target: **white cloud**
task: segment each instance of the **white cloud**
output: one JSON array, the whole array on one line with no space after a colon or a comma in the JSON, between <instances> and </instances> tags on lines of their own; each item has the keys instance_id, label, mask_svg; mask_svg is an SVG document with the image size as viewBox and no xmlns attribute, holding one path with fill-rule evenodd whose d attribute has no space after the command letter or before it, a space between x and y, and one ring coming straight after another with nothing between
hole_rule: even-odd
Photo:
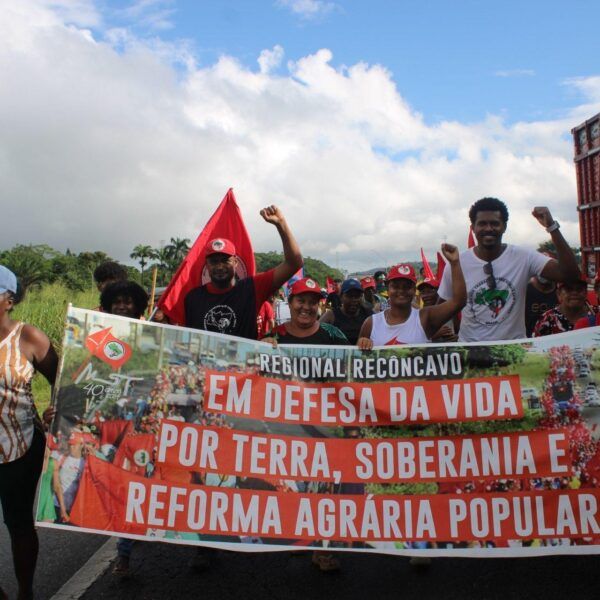
<instances>
[{"instance_id":1,"label":"white cloud","mask_svg":"<svg viewBox=\"0 0 600 600\"><path fill-rule=\"evenodd\" d=\"M277 0L276 4L282 7L288 8L292 13L304 19L314 19L318 17L321 17L333 11L336 6L335 3L322 0Z\"/></svg>"},{"instance_id":2,"label":"white cloud","mask_svg":"<svg viewBox=\"0 0 600 600\"><path fill-rule=\"evenodd\" d=\"M531 69L512 69L510 70L499 70L495 71L494 75L498 77L508 78L511 77L530 77L535 76L535 71Z\"/></svg>"},{"instance_id":3,"label":"white cloud","mask_svg":"<svg viewBox=\"0 0 600 600\"><path fill-rule=\"evenodd\" d=\"M272 50L266 49L262 50L257 60L261 73L267 74L280 66L284 55L284 49L279 45L275 45Z\"/></svg>"},{"instance_id":4,"label":"white cloud","mask_svg":"<svg viewBox=\"0 0 600 600\"><path fill-rule=\"evenodd\" d=\"M133 22L136 26L158 31L170 29L174 26L171 18L175 11L173 7L173 0L136 0L123 9L115 11L116 16L122 19Z\"/></svg>"},{"instance_id":5,"label":"white cloud","mask_svg":"<svg viewBox=\"0 0 600 600\"><path fill-rule=\"evenodd\" d=\"M94 27L99 26L102 22L102 18L100 13L96 7L93 0L24 0L23 4L26 10L33 8L36 4L42 7L46 7L54 10L61 19L68 23L72 23L78 26L85 27Z\"/></svg>"},{"instance_id":6,"label":"white cloud","mask_svg":"<svg viewBox=\"0 0 600 600\"><path fill-rule=\"evenodd\" d=\"M561 119L507 124L495 114L478 123L443 122L431 124L406 101L385 67L360 63L336 69L326 48L289 64L289 74L271 74L284 56L280 47L261 52L258 73L226 55L210 66L198 67L188 46L140 39L126 29L112 29L101 38L88 32L89 22L79 26L46 3L26 4L13 0L5 3L0 29L0 187L3 191L3 249L16 243L45 242L60 249L102 249L125 260L136 243L156 245L172 236L195 238L228 188L233 186L257 250L279 249L277 232L261 220L257 211L266 204L281 204L305 253L352 270L417 256L421 245L433 260L436 247L444 240L466 246L468 205L484 194L504 198L511 212L508 241L532 245L548 237L530 214L533 205L549 204L573 244L578 234L570 128L600 110L597 76L568 83L578 96L571 111Z\"/></svg>"},{"instance_id":7,"label":"white cloud","mask_svg":"<svg viewBox=\"0 0 600 600\"><path fill-rule=\"evenodd\" d=\"M591 100L596 102L600 101L600 74L599 76L583 77L576 77L568 79L564 83L565 85L572 86L579 90L584 96Z\"/></svg>"}]
</instances>

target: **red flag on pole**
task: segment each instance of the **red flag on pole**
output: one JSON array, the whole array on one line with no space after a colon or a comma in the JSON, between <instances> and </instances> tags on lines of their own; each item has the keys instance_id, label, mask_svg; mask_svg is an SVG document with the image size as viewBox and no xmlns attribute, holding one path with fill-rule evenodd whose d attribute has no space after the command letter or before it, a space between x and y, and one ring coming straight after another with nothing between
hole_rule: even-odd
<instances>
[{"instance_id":1,"label":"red flag on pole","mask_svg":"<svg viewBox=\"0 0 600 600\"><path fill-rule=\"evenodd\" d=\"M443 256L440 252L437 252L437 268L436 277L435 277L438 282L441 282L442 277L446 264L445 260Z\"/></svg>"},{"instance_id":2,"label":"red flag on pole","mask_svg":"<svg viewBox=\"0 0 600 600\"><path fill-rule=\"evenodd\" d=\"M472 228L470 226L469 230L468 239L468 248L471 248L477 245L476 239L475 239Z\"/></svg>"},{"instance_id":3,"label":"red flag on pole","mask_svg":"<svg viewBox=\"0 0 600 600\"><path fill-rule=\"evenodd\" d=\"M327 294L329 294L337 291L337 284L336 284L334 279L328 276L326 280L326 288Z\"/></svg>"},{"instance_id":4,"label":"red flag on pole","mask_svg":"<svg viewBox=\"0 0 600 600\"><path fill-rule=\"evenodd\" d=\"M216 238L224 238L230 240L235 246L238 262L236 274L239 278L243 278L254 275L256 269L252 245L231 187L217 209L211 217L198 237L162 295L158 302L158 306L169 318L174 324L185 324L184 300L188 292L195 288L208 282L209 279L205 264L205 248L208 242Z\"/></svg>"},{"instance_id":5,"label":"red flag on pole","mask_svg":"<svg viewBox=\"0 0 600 600\"><path fill-rule=\"evenodd\" d=\"M421 250L421 255L423 267L423 275L425 280L429 280L430 281L434 279L434 276L431 268L424 253L424 251L422 247Z\"/></svg>"}]
</instances>

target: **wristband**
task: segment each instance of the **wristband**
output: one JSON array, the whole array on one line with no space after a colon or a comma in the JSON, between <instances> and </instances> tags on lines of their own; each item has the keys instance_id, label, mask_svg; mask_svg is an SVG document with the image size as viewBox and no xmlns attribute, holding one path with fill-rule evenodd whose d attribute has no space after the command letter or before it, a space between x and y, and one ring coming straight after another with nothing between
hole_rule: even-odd
<instances>
[{"instance_id":1,"label":"wristband","mask_svg":"<svg viewBox=\"0 0 600 600\"><path fill-rule=\"evenodd\" d=\"M560 224L556 221L553 221L553 223L545 229L549 233L551 233L559 229L560 228Z\"/></svg>"}]
</instances>

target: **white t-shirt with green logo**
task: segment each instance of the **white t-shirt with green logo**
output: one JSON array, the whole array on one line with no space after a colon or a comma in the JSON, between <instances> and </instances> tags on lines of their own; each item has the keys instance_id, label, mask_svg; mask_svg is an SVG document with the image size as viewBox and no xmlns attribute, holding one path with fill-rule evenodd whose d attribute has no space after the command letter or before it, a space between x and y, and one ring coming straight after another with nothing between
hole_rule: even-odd
<instances>
[{"instance_id":1,"label":"white t-shirt with green logo","mask_svg":"<svg viewBox=\"0 0 600 600\"><path fill-rule=\"evenodd\" d=\"M484 267L487 263L476 256L472 248L460 253L460 261L467 287L467 304L463 310L459 333L459 341L471 342L480 341L510 340L526 337L525 320L525 297L527 284L532 275L539 275L550 258L536 251L519 246L508 245L504 251L492 264L496 286L495 290L488 288L488 275L484 271ZM451 268L445 268L439 290L439 296L446 300L452 296Z\"/></svg>"}]
</instances>

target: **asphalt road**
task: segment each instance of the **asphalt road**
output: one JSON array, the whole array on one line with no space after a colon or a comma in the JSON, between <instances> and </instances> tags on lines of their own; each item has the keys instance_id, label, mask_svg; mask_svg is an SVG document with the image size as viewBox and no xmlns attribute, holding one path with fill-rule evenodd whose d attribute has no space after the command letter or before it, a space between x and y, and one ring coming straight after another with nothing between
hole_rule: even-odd
<instances>
[{"instance_id":1,"label":"asphalt road","mask_svg":"<svg viewBox=\"0 0 600 600\"><path fill-rule=\"evenodd\" d=\"M192 570L189 563L196 549L190 547L150 542L136 542L133 550L130 579L120 580L109 570L92 583L82 599L139 600L189 599L218 600L301 600L324 599L363 600L367 598L414 600L442 599L447 600L540 599L549 600L563 598L567 595L578 600L597 599L600 595L600 556L566 556L514 559L465 559L435 558L430 567L422 569L409 566L407 558L372 554L341 554L342 570L336 573L322 573L312 566L310 553L246 553L220 552L209 570L199 573ZM108 538L100 536L44 529L40 529L41 552L36 579L36 600L49 600ZM7 536L5 528L0 535L0 575L2 584L11 598L16 597Z\"/></svg>"},{"instance_id":2,"label":"asphalt road","mask_svg":"<svg viewBox=\"0 0 600 600\"><path fill-rule=\"evenodd\" d=\"M51 529L39 528L40 550L35 582L36 598L43 599L49 599L88 559L108 539L102 536ZM0 580L2 588L8 593L10 598L15 598L17 589L13 571L9 535L3 524L0 528Z\"/></svg>"},{"instance_id":3,"label":"asphalt road","mask_svg":"<svg viewBox=\"0 0 600 600\"><path fill-rule=\"evenodd\" d=\"M134 547L130 580L119 580L108 569L83 596L84 600L108 599L121 600L197 599L208 600L308 600L326 599L361 600L371 599L418 600L441 599L447 600L540 599L549 600L568 597L580 600L600 598L600 557L593 556L510 559L434 559L430 567L419 569L409 566L407 558L380 555L348 554L341 555L342 569L335 573L322 573L311 564L310 553L294 554L287 552L260 554L221 552L210 569L201 573L191 571L189 564L194 548L154 543L139 543Z\"/></svg>"}]
</instances>

